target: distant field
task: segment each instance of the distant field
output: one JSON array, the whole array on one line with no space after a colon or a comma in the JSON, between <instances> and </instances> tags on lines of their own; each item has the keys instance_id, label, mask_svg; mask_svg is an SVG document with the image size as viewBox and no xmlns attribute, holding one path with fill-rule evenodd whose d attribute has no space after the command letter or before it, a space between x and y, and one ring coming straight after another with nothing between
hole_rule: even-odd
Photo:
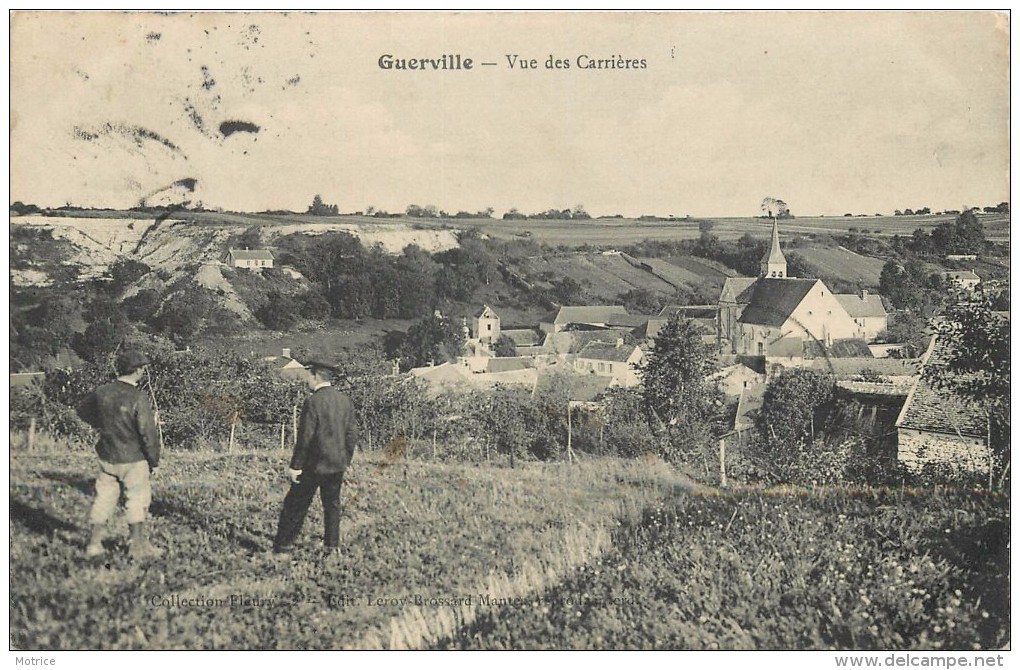
<instances>
[{"instance_id":1,"label":"distant field","mask_svg":"<svg viewBox=\"0 0 1020 670\"><path fill-rule=\"evenodd\" d=\"M877 287L884 262L875 258L860 255L841 247L825 247L818 246L798 248L790 251L800 256L812 266L818 270L817 274L823 277L829 276L836 277L851 283L860 282L868 286Z\"/></svg>"},{"instance_id":2,"label":"distant field","mask_svg":"<svg viewBox=\"0 0 1020 670\"><path fill-rule=\"evenodd\" d=\"M529 259L520 265L520 269L529 281L542 285L547 285L554 279L569 277L585 288L593 297L599 297L609 301L615 300L618 295L634 289L646 289L660 294L672 295L676 292L673 286L649 273L634 267L618 256L605 256L594 254L572 254Z\"/></svg>"}]
</instances>

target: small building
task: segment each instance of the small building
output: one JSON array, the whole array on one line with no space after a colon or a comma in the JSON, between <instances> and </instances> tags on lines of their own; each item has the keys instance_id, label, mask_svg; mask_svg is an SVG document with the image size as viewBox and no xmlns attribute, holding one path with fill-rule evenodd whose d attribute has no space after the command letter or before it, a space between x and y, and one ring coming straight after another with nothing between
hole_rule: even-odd
<instances>
[{"instance_id":1,"label":"small building","mask_svg":"<svg viewBox=\"0 0 1020 670\"><path fill-rule=\"evenodd\" d=\"M952 271L943 272L941 276L948 283L953 284L965 290L974 290L981 282L980 277L972 271L968 270Z\"/></svg>"},{"instance_id":2,"label":"small building","mask_svg":"<svg viewBox=\"0 0 1020 670\"><path fill-rule=\"evenodd\" d=\"M637 386L640 382L635 366L640 364L644 358L643 350L638 345L626 345L621 338L616 343L590 342L575 356L574 365L576 370L602 376L612 377L617 380L620 386L626 387Z\"/></svg>"},{"instance_id":3,"label":"small building","mask_svg":"<svg viewBox=\"0 0 1020 670\"><path fill-rule=\"evenodd\" d=\"M859 327L858 337L869 342L876 340L879 334L887 330L888 326L888 314L884 306L881 296L863 290L859 293L853 294L839 294L835 296L850 317Z\"/></svg>"},{"instance_id":4,"label":"small building","mask_svg":"<svg viewBox=\"0 0 1020 670\"><path fill-rule=\"evenodd\" d=\"M267 249L236 249L230 248L228 251L228 263L231 267L253 269L274 268L274 258L271 252Z\"/></svg>"},{"instance_id":5,"label":"small building","mask_svg":"<svg viewBox=\"0 0 1020 670\"><path fill-rule=\"evenodd\" d=\"M621 305L611 306L562 306L542 318L539 326L542 331L548 333L556 333L567 329L572 326L594 328L608 328L610 323L629 315L625 308Z\"/></svg>"},{"instance_id":6,"label":"small building","mask_svg":"<svg viewBox=\"0 0 1020 670\"><path fill-rule=\"evenodd\" d=\"M988 428L984 409L950 389L933 386L925 375L925 369L940 364L946 353L938 337L933 337L925 356L920 375L911 389L896 420L897 442L897 460L912 472L920 472L928 464L946 467L959 473L988 473L991 465L991 453L987 441Z\"/></svg>"},{"instance_id":7,"label":"small building","mask_svg":"<svg viewBox=\"0 0 1020 670\"><path fill-rule=\"evenodd\" d=\"M473 324L474 328L473 337L484 345L491 345L500 339L500 318L492 308L487 305L483 305L482 309L473 316Z\"/></svg>"},{"instance_id":8,"label":"small building","mask_svg":"<svg viewBox=\"0 0 1020 670\"><path fill-rule=\"evenodd\" d=\"M40 371L36 372L30 372L10 373L10 388L30 387L34 385L42 385L45 380L45 372Z\"/></svg>"}]
</instances>

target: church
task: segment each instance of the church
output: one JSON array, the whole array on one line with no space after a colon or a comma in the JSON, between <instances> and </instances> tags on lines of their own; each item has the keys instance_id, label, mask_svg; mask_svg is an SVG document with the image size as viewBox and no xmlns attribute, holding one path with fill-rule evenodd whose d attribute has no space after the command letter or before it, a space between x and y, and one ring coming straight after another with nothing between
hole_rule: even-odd
<instances>
[{"instance_id":1,"label":"church","mask_svg":"<svg viewBox=\"0 0 1020 670\"><path fill-rule=\"evenodd\" d=\"M825 351L837 340L872 339L876 333L874 322L852 317L844 305L854 296L837 296L819 279L792 278L788 275L787 262L779 243L778 224L774 218L770 243L761 260L759 276L730 278L725 281L719 300L719 337L725 353L749 356L810 358Z\"/></svg>"}]
</instances>

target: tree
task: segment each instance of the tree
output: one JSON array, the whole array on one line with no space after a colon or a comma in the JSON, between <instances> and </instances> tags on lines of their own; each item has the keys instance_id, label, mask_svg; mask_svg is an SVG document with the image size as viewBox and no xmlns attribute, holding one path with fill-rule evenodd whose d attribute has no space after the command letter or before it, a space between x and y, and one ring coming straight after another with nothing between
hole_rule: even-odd
<instances>
[{"instance_id":1,"label":"tree","mask_svg":"<svg viewBox=\"0 0 1020 670\"><path fill-rule=\"evenodd\" d=\"M1003 466L1008 462L1010 435L1010 326L1008 318L992 310L992 298L980 291L971 300L957 304L946 311L943 320L937 328L937 336L947 352L945 360L931 361L926 365L924 374L933 384L959 394L985 411L989 427L991 447L999 457Z\"/></svg>"},{"instance_id":2,"label":"tree","mask_svg":"<svg viewBox=\"0 0 1020 670\"><path fill-rule=\"evenodd\" d=\"M759 431L767 441L776 448L814 438L819 418L823 417L833 396L834 380L831 376L813 370L796 368L784 371L770 382L766 388L759 420Z\"/></svg>"},{"instance_id":3,"label":"tree","mask_svg":"<svg viewBox=\"0 0 1020 670\"><path fill-rule=\"evenodd\" d=\"M783 200L768 196L762 200L761 206L762 216L769 218L786 218L790 217L790 211L788 206Z\"/></svg>"},{"instance_id":4,"label":"tree","mask_svg":"<svg viewBox=\"0 0 1020 670\"><path fill-rule=\"evenodd\" d=\"M451 319L446 318L437 312L420 320L410 327L400 347L399 354L403 368L419 367L431 363L439 363L453 360L462 353L465 341L461 328Z\"/></svg>"},{"instance_id":5,"label":"tree","mask_svg":"<svg viewBox=\"0 0 1020 670\"><path fill-rule=\"evenodd\" d=\"M493 346L493 351L497 357L515 357L517 354L515 343L505 333L500 336Z\"/></svg>"},{"instance_id":6,"label":"tree","mask_svg":"<svg viewBox=\"0 0 1020 670\"><path fill-rule=\"evenodd\" d=\"M151 271L151 268L145 263L129 258L120 258L111 265L107 271L112 280L111 285L112 290L119 291L143 277Z\"/></svg>"},{"instance_id":7,"label":"tree","mask_svg":"<svg viewBox=\"0 0 1020 670\"><path fill-rule=\"evenodd\" d=\"M266 303L256 310L255 316L268 328L279 331L286 331L293 327L299 318L300 309L295 300L276 291L272 291L268 294Z\"/></svg>"},{"instance_id":8,"label":"tree","mask_svg":"<svg viewBox=\"0 0 1020 670\"><path fill-rule=\"evenodd\" d=\"M120 347L130 328L127 318L120 306L112 300L103 296L95 298L87 309L85 316L88 325L83 333L75 334L71 346L79 356L89 362L102 362Z\"/></svg>"},{"instance_id":9,"label":"tree","mask_svg":"<svg viewBox=\"0 0 1020 670\"><path fill-rule=\"evenodd\" d=\"M326 204L320 195L316 194L313 199L312 203L308 208L307 213L316 216L323 216L338 215L338 206L335 204Z\"/></svg>"},{"instance_id":10,"label":"tree","mask_svg":"<svg viewBox=\"0 0 1020 670\"><path fill-rule=\"evenodd\" d=\"M711 445L711 422L718 408L719 392L705 379L714 367L715 359L713 348L702 342L701 333L693 321L675 314L661 329L641 371L642 383L642 399L646 415L653 430L660 437L660 455L672 463L684 461L690 454Z\"/></svg>"}]
</instances>

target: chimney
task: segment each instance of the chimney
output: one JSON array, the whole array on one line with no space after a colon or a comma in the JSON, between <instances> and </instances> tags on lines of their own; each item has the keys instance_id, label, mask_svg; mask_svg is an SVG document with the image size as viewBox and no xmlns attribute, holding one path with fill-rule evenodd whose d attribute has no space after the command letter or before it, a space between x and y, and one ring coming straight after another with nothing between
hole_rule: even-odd
<instances>
[{"instance_id":1,"label":"chimney","mask_svg":"<svg viewBox=\"0 0 1020 670\"><path fill-rule=\"evenodd\" d=\"M624 342L623 338L617 338L616 341L616 345L614 345L618 348L623 346Z\"/></svg>"},{"instance_id":2,"label":"chimney","mask_svg":"<svg viewBox=\"0 0 1020 670\"><path fill-rule=\"evenodd\" d=\"M861 299L866 301L867 299L869 294L867 289L862 288L860 291L860 295Z\"/></svg>"},{"instance_id":3,"label":"chimney","mask_svg":"<svg viewBox=\"0 0 1020 670\"><path fill-rule=\"evenodd\" d=\"M282 349L282 356L286 358L291 358L291 349L286 347Z\"/></svg>"}]
</instances>

